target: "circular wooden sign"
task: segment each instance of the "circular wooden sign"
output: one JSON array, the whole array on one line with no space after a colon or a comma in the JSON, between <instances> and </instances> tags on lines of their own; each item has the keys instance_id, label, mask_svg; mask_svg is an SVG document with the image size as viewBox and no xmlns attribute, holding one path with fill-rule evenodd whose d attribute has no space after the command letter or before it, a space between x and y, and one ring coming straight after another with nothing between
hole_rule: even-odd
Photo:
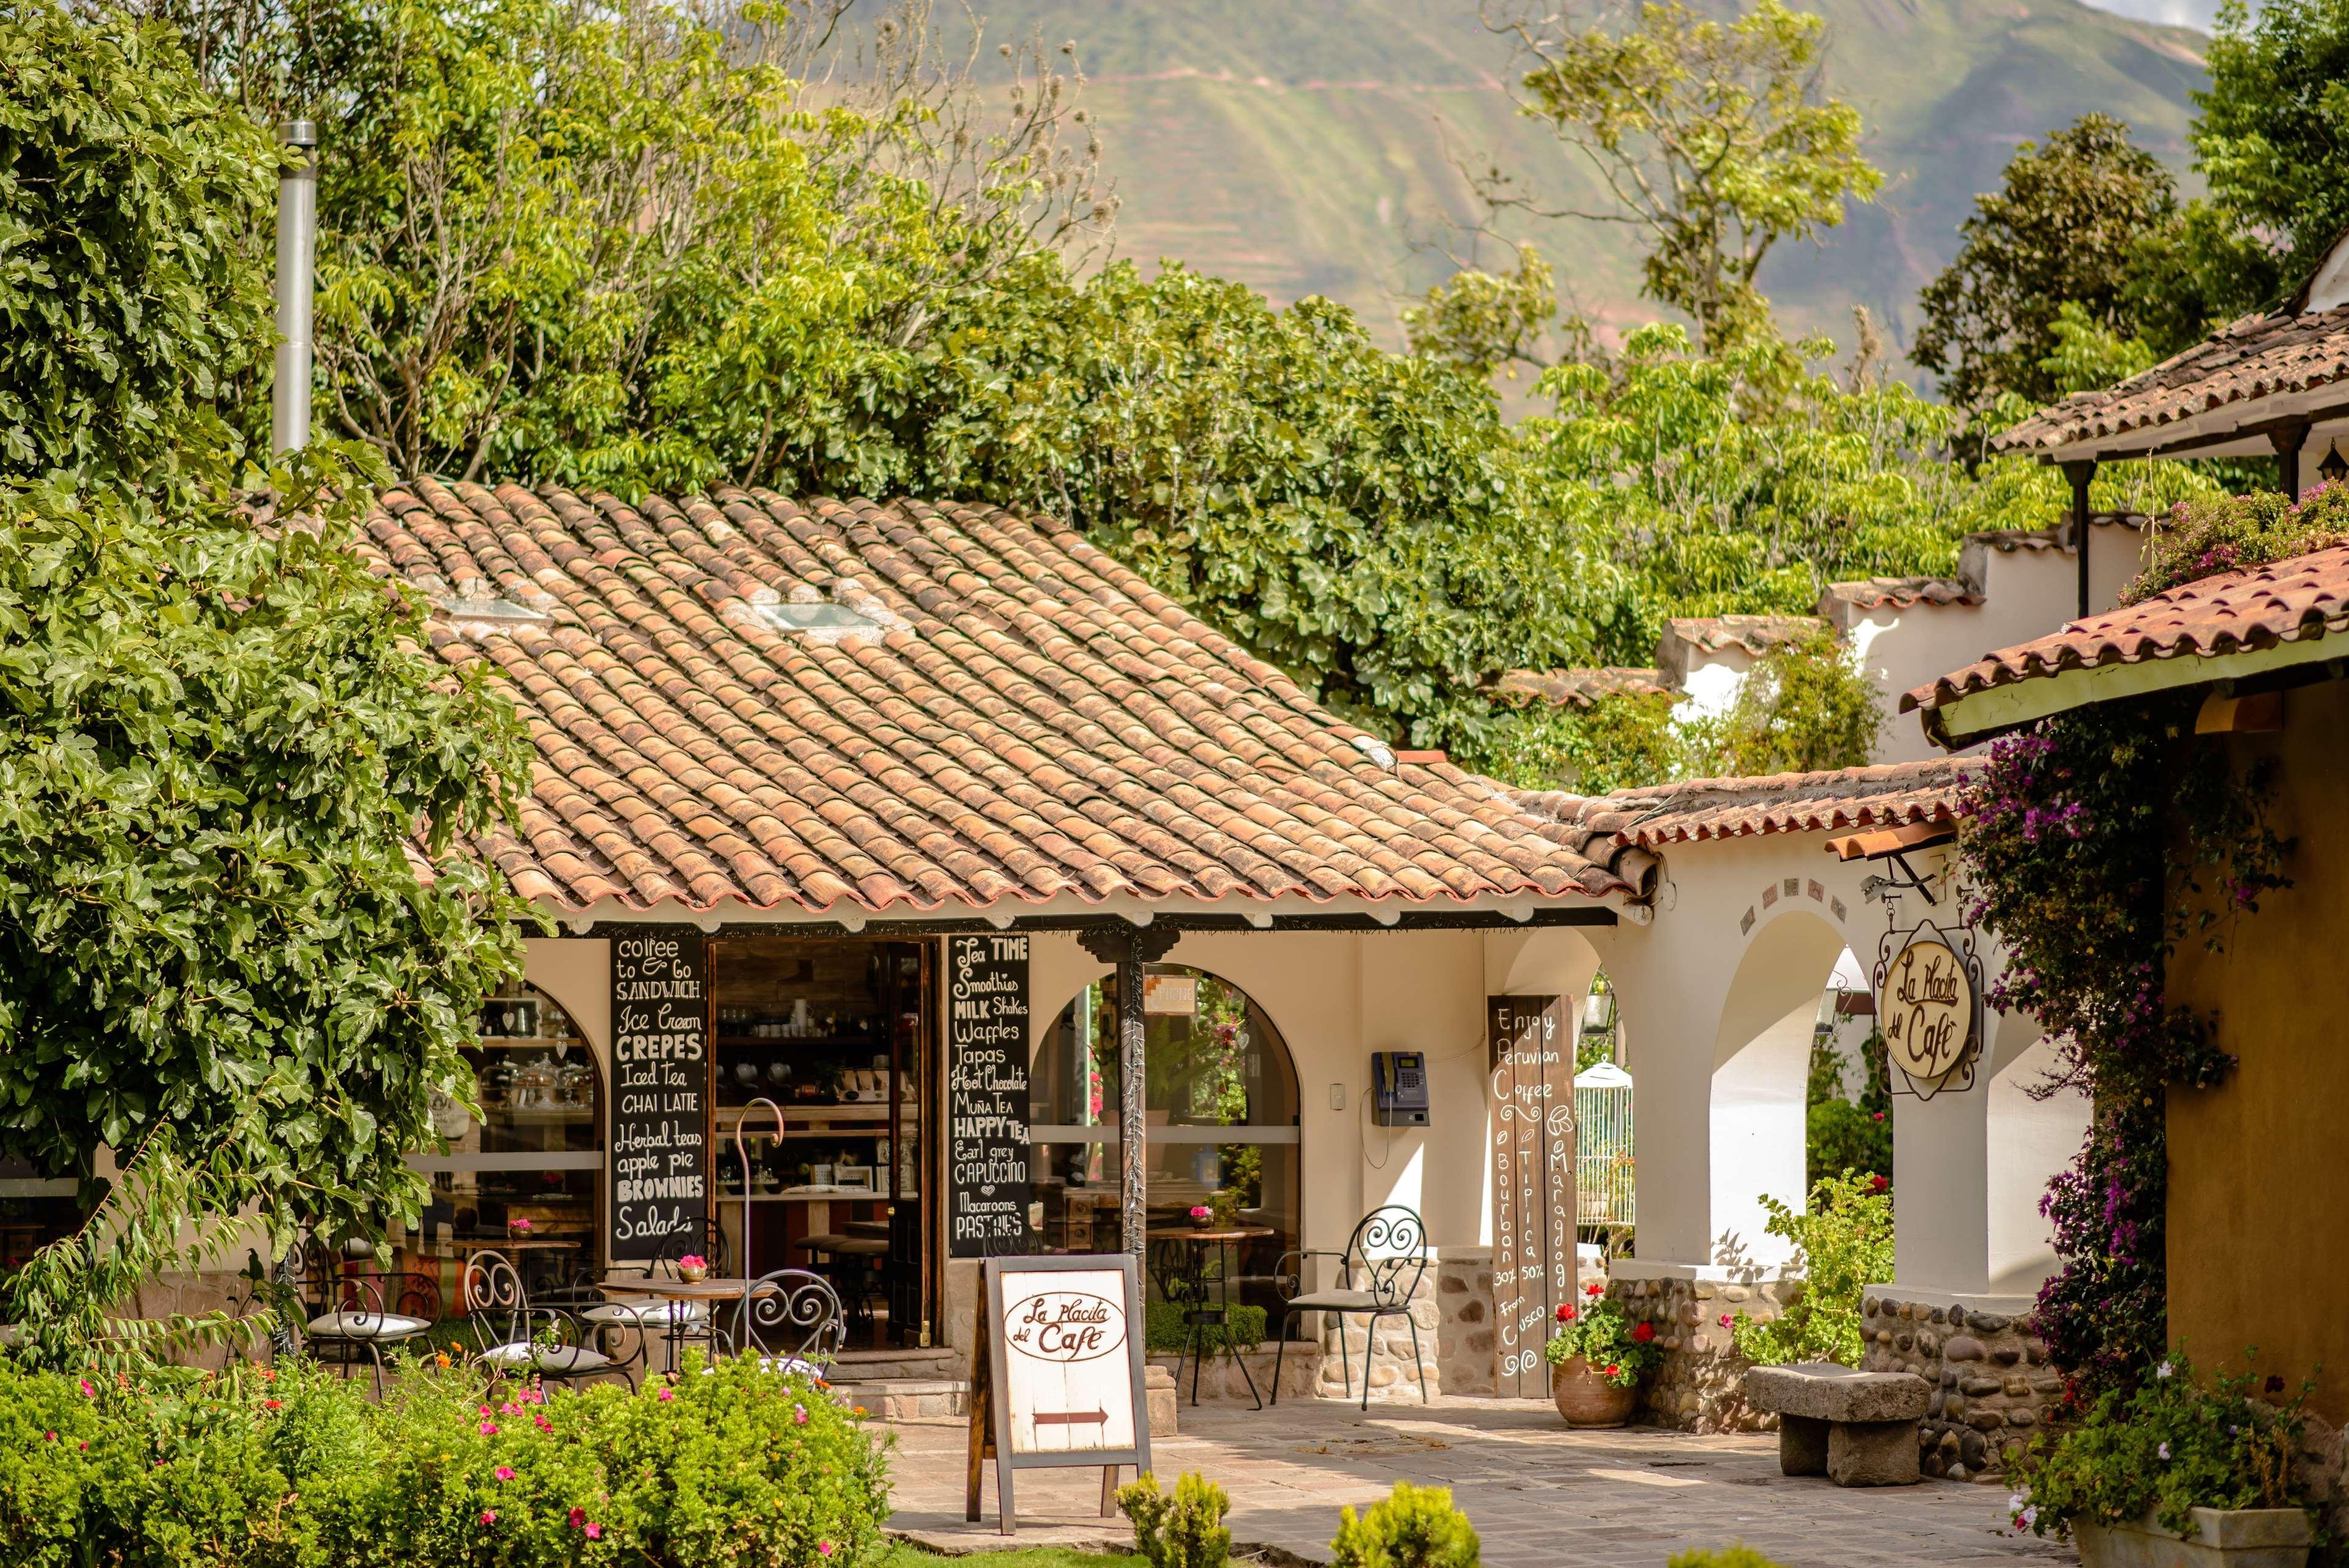
<instances>
[{"instance_id":1,"label":"circular wooden sign","mask_svg":"<svg viewBox=\"0 0 2349 1568\"><path fill-rule=\"evenodd\" d=\"M1887 969L1879 1008L1882 1030L1890 1061L1915 1081L1937 1080L1959 1066L1971 1041L1974 1005L1972 980L1960 956L1940 937L1921 935L1904 945Z\"/></svg>"}]
</instances>

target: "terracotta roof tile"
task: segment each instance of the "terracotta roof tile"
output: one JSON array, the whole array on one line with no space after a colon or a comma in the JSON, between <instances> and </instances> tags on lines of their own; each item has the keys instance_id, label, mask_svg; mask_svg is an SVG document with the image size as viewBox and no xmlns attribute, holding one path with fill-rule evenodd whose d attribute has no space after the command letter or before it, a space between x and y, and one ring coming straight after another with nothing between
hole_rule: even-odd
<instances>
[{"instance_id":1,"label":"terracotta roof tile","mask_svg":"<svg viewBox=\"0 0 2349 1568\"><path fill-rule=\"evenodd\" d=\"M1555 705L1588 708L1599 698L1619 695L1660 695L1669 690L1654 667L1602 666L1547 670L1515 670L1505 673L1495 688L1504 695L1533 696Z\"/></svg>"},{"instance_id":2,"label":"terracotta roof tile","mask_svg":"<svg viewBox=\"0 0 2349 1568\"><path fill-rule=\"evenodd\" d=\"M1971 763L1960 758L1938 758L1830 771L1691 780L1585 797L1561 792L1520 792L1516 798L1528 812L1553 825L1562 841L1608 866L1648 892L1653 886L1654 851L1665 844L1787 832L1842 830L1954 820L1957 799Z\"/></svg>"},{"instance_id":3,"label":"terracotta roof tile","mask_svg":"<svg viewBox=\"0 0 2349 1568\"><path fill-rule=\"evenodd\" d=\"M2185 656L2213 656L2349 628L2349 546L2338 546L2268 565L2200 579L2127 607L2068 624L2051 634L1997 652L1902 696L1900 711L1937 708L1970 694L2074 669Z\"/></svg>"},{"instance_id":4,"label":"terracotta roof tile","mask_svg":"<svg viewBox=\"0 0 2349 1568\"><path fill-rule=\"evenodd\" d=\"M2102 438L2111 438L2178 424L2225 406L2314 389L2349 377L2349 306L2306 314L2269 314L2243 317L2205 341L2106 390L2075 393L2000 434L1992 444L1999 451L2045 451Z\"/></svg>"},{"instance_id":5,"label":"terracotta roof tile","mask_svg":"<svg viewBox=\"0 0 2349 1568\"><path fill-rule=\"evenodd\" d=\"M1886 608L1905 610L1920 604L1978 606L1985 601L1980 590L1959 578L1913 576L1909 577L1880 577L1828 583L1822 597L1822 613L1831 602L1867 611Z\"/></svg>"},{"instance_id":6,"label":"terracotta roof tile","mask_svg":"<svg viewBox=\"0 0 2349 1568\"><path fill-rule=\"evenodd\" d=\"M1442 762L1381 767L1292 681L1195 619L1078 535L986 507L785 499L763 490L642 501L424 480L388 492L369 517L360 548L373 568L447 599L502 599L543 613L507 620L435 614L431 646L452 665L492 665L505 676L539 754L518 834L501 832L481 846L528 897L562 908L745 905L912 914L1071 900L1343 898L1449 903L1495 897L1581 898L1628 891L1627 881L1574 851L1495 785ZM801 632L773 624L766 610L795 603L854 610L870 627Z\"/></svg>"},{"instance_id":7,"label":"terracotta roof tile","mask_svg":"<svg viewBox=\"0 0 2349 1568\"><path fill-rule=\"evenodd\" d=\"M1675 642L1703 652L1722 652L1734 646L1757 655L1818 627L1822 623L1809 616L1732 614L1707 618L1676 618L1667 621L1663 642L1666 648ZM1668 662L1660 651L1659 666L1667 666Z\"/></svg>"}]
</instances>

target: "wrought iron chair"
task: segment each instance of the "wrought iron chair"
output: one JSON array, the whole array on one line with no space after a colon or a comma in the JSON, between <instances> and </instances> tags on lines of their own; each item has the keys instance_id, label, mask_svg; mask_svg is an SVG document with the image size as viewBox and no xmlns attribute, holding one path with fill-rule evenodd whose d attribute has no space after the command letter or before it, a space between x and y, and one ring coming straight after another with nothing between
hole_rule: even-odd
<instances>
[{"instance_id":1,"label":"wrought iron chair","mask_svg":"<svg viewBox=\"0 0 2349 1568\"><path fill-rule=\"evenodd\" d=\"M438 1310L437 1284L427 1292L415 1276L347 1265L367 1264L376 1257L373 1244L356 1238L336 1248L314 1236L296 1244L279 1265L280 1276L307 1294L301 1308L307 1315L301 1328L302 1350L321 1363L340 1365L343 1378L362 1357L372 1365L375 1392L381 1398L384 1347L416 1340L428 1333ZM407 1311L387 1310L386 1285L393 1285L392 1301Z\"/></svg>"},{"instance_id":2,"label":"wrought iron chair","mask_svg":"<svg viewBox=\"0 0 2349 1568\"><path fill-rule=\"evenodd\" d=\"M812 1376L821 1376L844 1347L848 1324L839 1296L831 1283L819 1274L802 1270L785 1269L771 1273L751 1283L740 1303L732 1348L783 1359L785 1371L803 1370Z\"/></svg>"},{"instance_id":3,"label":"wrought iron chair","mask_svg":"<svg viewBox=\"0 0 2349 1568\"><path fill-rule=\"evenodd\" d=\"M476 1349L471 1358L499 1376L517 1375L555 1381L582 1380L597 1376L617 1375L633 1388L636 1382L629 1365L588 1342L600 1336L600 1331L561 1307L532 1305L515 1266L499 1252L485 1250L474 1253L465 1264L464 1294Z\"/></svg>"},{"instance_id":4,"label":"wrought iron chair","mask_svg":"<svg viewBox=\"0 0 2349 1568\"><path fill-rule=\"evenodd\" d=\"M656 1335L669 1341L669 1363L674 1367L686 1342L698 1341L715 1346L718 1332L712 1308L706 1303L654 1298L627 1298L602 1302L577 1311L576 1315L605 1337L633 1330L637 1343L626 1360L648 1364L647 1344ZM678 1260L688 1255L702 1256L715 1277L728 1277L730 1248L724 1230L715 1219L709 1219L694 1233L673 1236L665 1242L646 1271L648 1278L678 1279Z\"/></svg>"},{"instance_id":5,"label":"wrought iron chair","mask_svg":"<svg viewBox=\"0 0 2349 1568\"><path fill-rule=\"evenodd\" d=\"M1271 1397L1273 1405L1279 1401L1280 1370L1291 1324L1299 1313L1315 1311L1336 1315L1346 1391L1351 1395L1350 1367L1345 1340L1345 1319L1357 1315L1370 1319L1361 1406L1367 1409L1371 1350L1380 1319L1401 1316L1410 1325L1414 1367L1424 1402L1429 1402L1415 1321L1411 1317L1411 1304L1426 1270L1424 1225L1416 1212L1403 1205L1385 1205L1371 1211L1358 1222L1343 1252L1296 1250L1284 1253L1278 1267L1284 1310ZM1319 1257L1335 1262L1339 1284L1331 1287L1299 1295L1306 1262Z\"/></svg>"}]
</instances>

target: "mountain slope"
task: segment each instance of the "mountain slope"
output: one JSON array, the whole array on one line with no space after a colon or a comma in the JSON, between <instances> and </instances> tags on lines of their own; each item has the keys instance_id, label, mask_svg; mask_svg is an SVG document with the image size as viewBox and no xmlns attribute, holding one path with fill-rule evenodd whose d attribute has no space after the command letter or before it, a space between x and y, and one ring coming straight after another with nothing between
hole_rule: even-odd
<instances>
[{"instance_id":1,"label":"mountain slope","mask_svg":"<svg viewBox=\"0 0 2349 1568\"><path fill-rule=\"evenodd\" d=\"M1074 40L1122 197L1119 251L1146 262L1168 256L1248 282L1280 301L1319 292L1347 302L1389 335L1398 301L1451 270L1441 248L1460 252L1476 209L1454 157L1499 163L1549 204L1596 201L1590 181L1541 127L1515 115L1506 87L1514 76L1508 45L1481 25L1474 0L1002 0L985 7L987 37ZM1807 0L1831 25L1830 88L1863 109L1871 155L1890 178L1880 203L1860 210L1825 247L1774 254L1762 281L1794 325L1849 334L1848 305L1866 303L1904 345L1913 328L1917 289L1947 262L1975 192L1993 186L2014 145L2099 108L2128 120L2141 142L2183 170L2189 91L2202 83L2199 34L2128 20L2070 0ZM1618 331L1657 314L1638 294L1637 257L1626 235L1609 226L1557 223L1536 232L1576 304Z\"/></svg>"}]
</instances>

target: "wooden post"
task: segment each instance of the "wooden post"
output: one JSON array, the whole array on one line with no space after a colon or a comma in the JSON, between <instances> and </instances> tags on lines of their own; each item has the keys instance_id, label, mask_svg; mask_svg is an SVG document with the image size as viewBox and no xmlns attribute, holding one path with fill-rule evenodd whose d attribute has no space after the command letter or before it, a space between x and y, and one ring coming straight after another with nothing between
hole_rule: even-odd
<instances>
[{"instance_id":1,"label":"wooden post","mask_svg":"<svg viewBox=\"0 0 2349 1568\"><path fill-rule=\"evenodd\" d=\"M1090 954L1113 966L1117 980L1119 1036L1123 1250L1141 1260L1146 1256L1146 1078L1143 988L1145 965L1164 956L1179 938L1179 931L1159 926L1120 926L1087 929L1080 934L1080 941Z\"/></svg>"},{"instance_id":2,"label":"wooden post","mask_svg":"<svg viewBox=\"0 0 2349 1568\"><path fill-rule=\"evenodd\" d=\"M2076 566L2077 595L2077 615L2083 619L2091 613L2090 552L2091 514L2088 488L2098 465L2094 459L2068 460L2060 465L2073 490L2072 519Z\"/></svg>"},{"instance_id":3,"label":"wooden post","mask_svg":"<svg viewBox=\"0 0 2349 1568\"><path fill-rule=\"evenodd\" d=\"M2301 492L2300 477L2300 458L2311 427L2305 421L2272 428L2269 433L2270 441L2279 459L2281 486L2286 501L2296 505Z\"/></svg>"}]
</instances>

